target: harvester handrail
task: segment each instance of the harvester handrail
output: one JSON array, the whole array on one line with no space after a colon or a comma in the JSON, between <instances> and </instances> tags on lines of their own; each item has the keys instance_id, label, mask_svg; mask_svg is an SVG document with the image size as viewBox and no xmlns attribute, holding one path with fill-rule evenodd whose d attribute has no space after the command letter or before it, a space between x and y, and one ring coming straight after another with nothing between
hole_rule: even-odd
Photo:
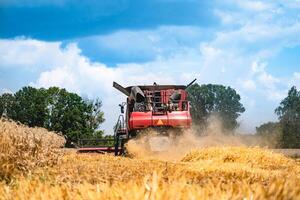
<instances>
[{"instance_id":1,"label":"harvester handrail","mask_svg":"<svg viewBox=\"0 0 300 200\"><path fill-rule=\"evenodd\" d=\"M173 100L172 102L165 104L161 101L156 102L150 101L146 101L148 100L144 101L144 105L151 104L152 106L150 107L154 108L158 106L156 105L160 105L162 104L166 105L166 107L165 111L170 111L166 108L168 108L167 106L171 104L177 104L181 103L182 104L189 103L189 100ZM143 111L151 111L153 110L146 107L148 106L145 106L145 110ZM174 111L173 109L172 111Z\"/></svg>"},{"instance_id":2,"label":"harvester handrail","mask_svg":"<svg viewBox=\"0 0 300 200\"><path fill-rule=\"evenodd\" d=\"M114 141L114 139L107 138L105 139L106 138L103 138L99 139L82 139L79 141Z\"/></svg>"}]
</instances>

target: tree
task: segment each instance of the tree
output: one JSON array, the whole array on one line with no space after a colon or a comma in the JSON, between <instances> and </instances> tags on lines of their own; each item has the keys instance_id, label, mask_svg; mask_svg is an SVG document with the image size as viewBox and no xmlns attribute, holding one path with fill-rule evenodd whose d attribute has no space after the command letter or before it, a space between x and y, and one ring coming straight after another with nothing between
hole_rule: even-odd
<instances>
[{"instance_id":1,"label":"tree","mask_svg":"<svg viewBox=\"0 0 300 200\"><path fill-rule=\"evenodd\" d=\"M54 87L53 88L49 88L48 93L46 100L48 105L48 118L47 122L46 127L50 130L61 132L67 137L67 145L71 145L71 142L76 142L78 138L81 134L87 134L88 130L86 122L87 118L86 114L88 107L84 102L81 97L76 94L67 92L65 89L61 89Z\"/></svg>"},{"instance_id":2,"label":"tree","mask_svg":"<svg viewBox=\"0 0 300 200\"><path fill-rule=\"evenodd\" d=\"M98 98L96 101L92 101L88 100L84 101L80 96L74 93L69 93L64 89L60 89L56 87L52 87L48 89L47 101L48 109L48 121L46 126L50 130L58 131L62 133L67 136L67 145L70 145L72 141L76 143L79 138L93 138L97 132L102 130L98 130L99 126L104 120L104 115L101 109L102 103Z\"/></svg>"},{"instance_id":3,"label":"tree","mask_svg":"<svg viewBox=\"0 0 300 200\"><path fill-rule=\"evenodd\" d=\"M46 94L46 90L42 88L41 89L37 89L32 87L23 87L21 90L17 91L14 95L14 99L13 106L12 110L8 114L11 118L22 123L27 125L31 127L37 126L40 127L44 127L45 125L45 120L47 116L47 107L45 99Z\"/></svg>"},{"instance_id":4,"label":"tree","mask_svg":"<svg viewBox=\"0 0 300 200\"><path fill-rule=\"evenodd\" d=\"M102 101L99 99L97 99L93 101L86 100L88 101L86 101L89 107L88 106L89 112L88 111L89 120L88 118L89 127L94 130L98 128L100 124L104 122L104 114L101 109L102 105Z\"/></svg>"},{"instance_id":5,"label":"tree","mask_svg":"<svg viewBox=\"0 0 300 200\"><path fill-rule=\"evenodd\" d=\"M47 128L48 130L60 132L67 137L67 147L73 142L77 142L77 139L82 138L89 138L102 137L103 131L98 129L100 125L104 120L104 114L101 110L102 103L98 98L94 101L88 100L84 100L78 95L56 87L51 87L48 89L41 88L39 89L31 87L24 87L13 95L14 94L4 94L0 96L0 115L4 114L11 119L18 121L31 127L35 126Z\"/></svg>"},{"instance_id":6,"label":"tree","mask_svg":"<svg viewBox=\"0 0 300 200\"><path fill-rule=\"evenodd\" d=\"M294 85L289 91L287 97L281 101L280 106L276 108L275 112L279 117L280 122L282 127L282 144L284 148L300 148L300 91L297 91L297 89Z\"/></svg>"},{"instance_id":7,"label":"tree","mask_svg":"<svg viewBox=\"0 0 300 200\"><path fill-rule=\"evenodd\" d=\"M258 127L256 127L256 135L260 137L261 139L260 143L265 146L269 146L278 148L281 147L281 141L282 133L281 124L278 122L269 122L263 124Z\"/></svg>"},{"instance_id":8,"label":"tree","mask_svg":"<svg viewBox=\"0 0 300 200\"><path fill-rule=\"evenodd\" d=\"M238 126L237 118L246 110L240 102L240 95L236 93L236 91L230 87L226 87L222 85L212 85L214 84L201 85L195 84L188 88L189 98L191 105L191 113L194 123L201 126L206 126L208 118L213 114L216 114L222 119L223 125L226 130L232 130Z\"/></svg>"},{"instance_id":9,"label":"tree","mask_svg":"<svg viewBox=\"0 0 300 200\"><path fill-rule=\"evenodd\" d=\"M14 98L13 94L9 93L5 93L0 96L0 116L4 116L9 117L12 115L13 111Z\"/></svg>"}]
</instances>

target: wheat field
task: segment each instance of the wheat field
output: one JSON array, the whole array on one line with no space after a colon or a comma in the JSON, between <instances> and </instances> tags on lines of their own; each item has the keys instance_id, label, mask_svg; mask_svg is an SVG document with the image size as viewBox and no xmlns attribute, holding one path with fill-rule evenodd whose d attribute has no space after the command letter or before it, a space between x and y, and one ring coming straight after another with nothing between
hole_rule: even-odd
<instances>
[{"instance_id":1,"label":"wheat field","mask_svg":"<svg viewBox=\"0 0 300 200\"><path fill-rule=\"evenodd\" d=\"M269 150L256 147L224 146L201 148L195 148L180 158L172 159L166 159L151 157L115 157L111 155L95 154L78 154L74 151L66 151L59 148L65 140L57 134L48 132L44 129L30 128L2 119L0 123L0 199L139 199L276 199L300 199L300 162Z\"/></svg>"}]
</instances>

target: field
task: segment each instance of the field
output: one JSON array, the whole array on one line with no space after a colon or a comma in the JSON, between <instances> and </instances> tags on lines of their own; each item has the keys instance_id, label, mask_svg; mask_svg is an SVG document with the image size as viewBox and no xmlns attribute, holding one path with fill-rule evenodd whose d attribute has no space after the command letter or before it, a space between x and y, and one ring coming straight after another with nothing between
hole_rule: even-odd
<instances>
[{"instance_id":1,"label":"field","mask_svg":"<svg viewBox=\"0 0 300 200\"><path fill-rule=\"evenodd\" d=\"M173 158L169 156L163 157L157 155L147 156L115 157L111 155L91 154L78 154L74 151L60 149L64 139L54 133L50 133L43 129L31 129L3 119L0 122L0 181L0 199L300 199L300 161L269 150L256 147L234 146L218 146L202 148L196 147L187 153Z\"/></svg>"}]
</instances>

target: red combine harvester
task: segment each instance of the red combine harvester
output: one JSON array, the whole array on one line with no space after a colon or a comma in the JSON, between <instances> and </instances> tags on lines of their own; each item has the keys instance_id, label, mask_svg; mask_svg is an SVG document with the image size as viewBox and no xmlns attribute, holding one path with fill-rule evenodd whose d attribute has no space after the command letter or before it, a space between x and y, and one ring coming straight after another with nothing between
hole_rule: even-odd
<instances>
[{"instance_id":1,"label":"red combine harvester","mask_svg":"<svg viewBox=\"0 0 300 200\"><path fill-rule=\"evenodd\" d=\"M89 152L93 151L102 152L113 152L117 155L124 155L125 143L129 140L138 136L143 133L143 131L151 129L155 131L161 139L156 141L155 137L152 142L161 144L168 143L164 138L168 137L171 129L173 134L180 134L182 129L187 129L191 127L192 120L190 113L190 106L187 97L186 89L194 83L196 80L195 78L189 85L159 85L155 83L153 85L131 86L125 88L114 81L112 86L127 96L127 101L119 105L121 109L121 114L118 119L118 121L114 129L114 139L84 140L79 141L79 147L78 152ZM123 113L126 108L126 114ZM154 145L154 150L155 152L155 143Z\"/></svg>"}]
</instances>

